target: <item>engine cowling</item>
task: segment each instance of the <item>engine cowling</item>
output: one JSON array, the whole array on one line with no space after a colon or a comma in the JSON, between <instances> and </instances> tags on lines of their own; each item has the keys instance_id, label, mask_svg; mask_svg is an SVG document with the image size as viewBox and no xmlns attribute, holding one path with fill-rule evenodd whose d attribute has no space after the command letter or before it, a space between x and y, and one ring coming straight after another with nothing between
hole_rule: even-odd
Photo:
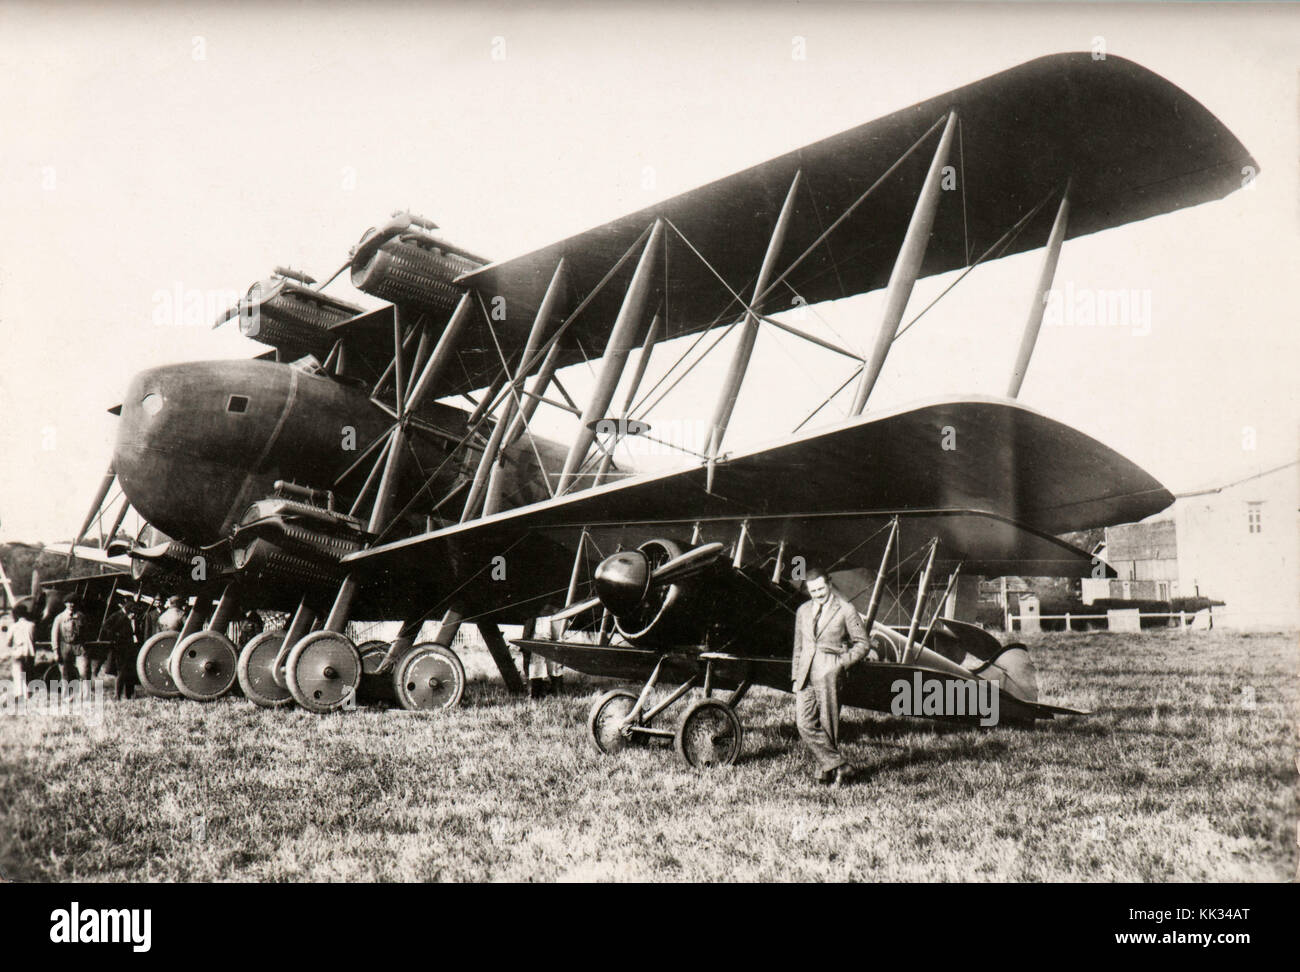
<instances>
[{"instance_id":1,"label":"engine cowling","mask_svg":"<svg viewBox=\"0 0 1300 972\"><path fill-rule=\"evenodd\" d=\"M293 355L308 353L324 357L336 339L330 328L364 311L361 307L318 292L280 273L251 285L239 308L239 328L244 336Z\"/></svg>"},{"instance_id":2,"label":"engine cowling","mask_svg":"<svg viewBox=\"0 0 1300 972\"><path fill-rule=\"evenodd\" d=\"M342 578L341 558L361 548L366 537L358 519L332 510L332 495L326 505L318 505L312 492L277 482L277 495L252 503L232 533L233 565L240 574L269 581L325 588ZM286 493L309 500L287 498Z\"/></svg>"},{"instance_id":3,"label":"engine cowling","mask_svg":"<svg viewBox=\"0 0 1300 972\"><path fill-rule=\"evenodd\" d=\"M656 571L692 551L674 540L658 538L605 558L594 571L595 594L613 617L617 631L631 643L654 647L707 647L773 656L789 650L792 636L793 608L798 594L774 584L757 568L737 568L724 558L709 559L684 573L673 573L670 582L656 582Z\"/></svg>"},{"instance_id":4,"label":"engine cowling","mask_svg":"<svg viewBox=\"0 0 1300 972\"><path fill-rule=\"evenodd\" d=\"M350 280L357 289L393 303L420 308L436 322L444 322L455 308L464 290L454 282L461 276L485 265L486 260L436 237L429 231L438 228L432 222L411 214L398 212L386 225L369 229L354 250Z\"/></svg>"}]
</instances>

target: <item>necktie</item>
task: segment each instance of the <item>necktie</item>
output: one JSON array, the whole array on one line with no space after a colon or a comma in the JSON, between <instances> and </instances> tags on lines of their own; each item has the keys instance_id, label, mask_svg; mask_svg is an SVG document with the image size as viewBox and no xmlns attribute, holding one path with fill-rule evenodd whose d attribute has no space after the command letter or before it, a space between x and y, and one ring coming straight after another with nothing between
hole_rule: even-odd
<instances>
[{"instance_id":1,"label":"necktie","mask_svg":"<svg viewBox=\"0 0 1300 972\"><path fill-rule=\"evenodd\" d=\"M815 609L813 619L813 625L814 635L817 635L819 622L824 605L819 603Z\"/></svg>"}]
</instances>

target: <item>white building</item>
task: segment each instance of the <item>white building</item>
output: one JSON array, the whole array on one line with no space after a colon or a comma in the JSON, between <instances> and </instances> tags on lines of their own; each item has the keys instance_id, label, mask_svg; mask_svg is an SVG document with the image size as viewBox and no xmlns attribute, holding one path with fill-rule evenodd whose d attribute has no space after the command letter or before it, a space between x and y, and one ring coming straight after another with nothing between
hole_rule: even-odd
<instances>
[{"instance_id":1,"label":"white building","mask_svg":"<svg viewBox=\"0 0 1300 972\"><path fill-rule=\"evenodd\" d=\"M1226 603L1213 609L1215 625L1241 629L1287 629L1300 627L1300 485L1296 461L1218 486L1179 494L1173 507L1144 522L1108 528L1102 558L1117 570L1117 580L1084 580L1081 590L1086 604L1102 597L1163 600L1201 596Z\"/></svg>"}]
</instances>

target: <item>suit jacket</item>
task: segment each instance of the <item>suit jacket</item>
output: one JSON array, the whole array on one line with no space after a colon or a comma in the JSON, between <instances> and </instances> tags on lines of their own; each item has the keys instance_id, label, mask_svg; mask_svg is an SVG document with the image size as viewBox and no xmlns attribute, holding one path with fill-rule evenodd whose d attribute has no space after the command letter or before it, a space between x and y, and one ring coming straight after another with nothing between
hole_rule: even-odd
<instances>
[{"instance_id":1,"label":"suit jacket","mask_svg":"<svg viewBox=\"0 0 1300 972\"><path fill-rule=\"evenodd\" d=\"M794 642L792 658L792 687L796 691L806 687L815 653L819 650L843 656L840 661L843 668L854 664L867 655L870 645L863 623L855 608L836 592L832 591L814 630L813 621L817 606L816 602L810 600L803 603L796 612Z\"/></svg>"}]
</instances>

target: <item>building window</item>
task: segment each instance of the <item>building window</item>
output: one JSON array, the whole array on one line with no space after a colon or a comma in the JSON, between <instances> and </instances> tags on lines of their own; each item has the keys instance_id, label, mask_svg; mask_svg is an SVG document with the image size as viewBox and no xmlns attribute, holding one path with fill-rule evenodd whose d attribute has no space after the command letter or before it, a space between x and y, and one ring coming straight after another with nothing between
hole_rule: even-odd
<instances>
[{"instance_id":1,"label":"building window","mask_svg":"<svg viewBox=\"0 0 1300 972\"><path fill-rule=\"evenodd\" d=\"M1247 505L1247 512L1248 532L1252 534L1258 534L1262 532L1262 502L1249 502Z\"/></svg>"},{"instance_id":2,"label":"building window","mask_svg":"<svg viewBox=\"0 0 1300 972\"><path fill-rule=\"evenodd\" d=\"M231 395L228 401L227 411L233 413L242 413L246 412L249 402L249 398L241 395Z\"/></svg>"}]
</instances>

